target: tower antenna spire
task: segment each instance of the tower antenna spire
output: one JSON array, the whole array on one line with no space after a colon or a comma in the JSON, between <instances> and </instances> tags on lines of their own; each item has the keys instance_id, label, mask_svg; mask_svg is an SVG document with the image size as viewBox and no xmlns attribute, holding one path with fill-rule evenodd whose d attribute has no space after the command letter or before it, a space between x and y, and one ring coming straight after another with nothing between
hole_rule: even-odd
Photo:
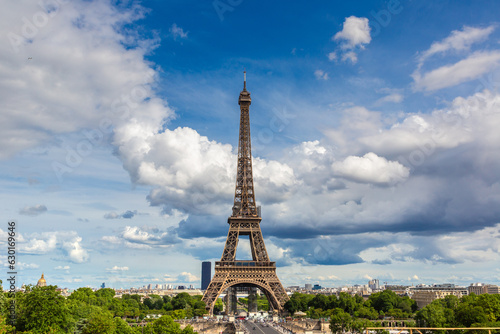
<instances>
[{"instance_id":1,"label":"tower antenna spire","mask_svg":"<svg viewBox=\"0 0 500 334\"><path fill-rule=\"evenodd\" d=\"M244 69L244 87L243 89L245 92L246 88L246 69Z\"/></svg>"}]
</instances>

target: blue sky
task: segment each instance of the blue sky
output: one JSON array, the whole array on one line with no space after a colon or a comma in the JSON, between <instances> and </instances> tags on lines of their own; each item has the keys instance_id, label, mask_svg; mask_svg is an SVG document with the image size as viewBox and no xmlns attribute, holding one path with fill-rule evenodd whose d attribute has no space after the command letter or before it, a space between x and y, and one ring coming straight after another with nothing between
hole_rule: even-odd
<instances>
[{"instance_id":1,"label":"blue sky","mask_svg":"<svg viewBox=\"0 0 500 334\"><path fill-rule=\"evenodd\" d=\"M500 154L500 30L498 23L499 4L494 1L359 1L271 2L242 0L109 2L76 0L2 1L0 52L0 126L1 210L5 225L0 227L4 249L8 219L17 221L19 283L35 283L43 271L49 284L73 288L85 286L135 287L150 283L200 285L201 260L219 260L223 250L234 193L239 109L236 101L242 88L243 70L247 70L247 88L252 93L251 123L256 199L262 207L262 228L270 257L278 264L278 275L285 286L318 283L325 286L366 283L371 277L394 284L453 283L467 285L473 282L500 283ZM249 246L241 240L237 257L248 258Z\"/></svg>"}]
</instances>

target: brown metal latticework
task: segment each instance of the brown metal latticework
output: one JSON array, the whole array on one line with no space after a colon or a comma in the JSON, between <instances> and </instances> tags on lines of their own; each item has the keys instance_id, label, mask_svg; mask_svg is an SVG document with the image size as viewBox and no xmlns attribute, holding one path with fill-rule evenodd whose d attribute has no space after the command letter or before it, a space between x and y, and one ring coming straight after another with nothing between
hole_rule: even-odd
<instances>
[{"instance_id":1,"label":"brown metal latticework","mask_svg":"<svg viewBox=\"0 0 500 334\"><path fill-rule=\"evenodd\" d=\"M238 102L240 106L240 125L236 185L234 203L231 217L228 218L229 230L224 250L220 261L215 263L215 274L203 297L209 311L212 315L214 305L219 295L228 288L236 285L253 286L260 288L266 296L272 310L281 311L285 303L289 298L277 276L275 262L270 262L260 227L261 218L257 211L254 191L252 169L249 109L251 102L250 94L246 89L246 73L243 90L240 94ZM246 261L239 261L235 259L239 236L249 236L252 260Z\"/></svg>"}]
</instances>

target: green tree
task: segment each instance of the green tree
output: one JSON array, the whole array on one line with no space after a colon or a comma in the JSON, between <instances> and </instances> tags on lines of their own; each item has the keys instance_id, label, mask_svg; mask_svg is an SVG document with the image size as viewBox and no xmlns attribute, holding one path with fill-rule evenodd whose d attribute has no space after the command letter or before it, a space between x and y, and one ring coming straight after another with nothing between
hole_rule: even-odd
<instances>
[{"instance_id":1,"label":"green tree","mask_svg":"<svg viewBox=\"0 0 500 334\"><path fill-rule=\"evenodd\" d=\"M338 334L345 333L345 332L350 330L351 328L352 322L352 318L350 314L339 308L335 308L337 309L334 309L330 317L330 328L332 332L333 333Z\"/></svg>"},{"instance_id":2,"label":"green tree","mask_svg":"<svg viewBox=\"0 0 500 334\"><path fill-rule=\"evenodd\" d=\"M377 319L379 314L378 313L373 307L361 306L354 312L354 316L358 318L362 318L374 320Z\"/></svg>"},{"instance_id":3,"label":"green tree","mask_svg":"<svg viewBox=\"0 0 500 334\"><path fill-rule=\"evenodd\" d=\"M118 334L132 334L132 330L130 326L127 323L127 322L122 319L118 317L113 318L115 325L115 333Z\"/></svg>"},{"instance_id":4,"label":"green tree","mask_svg":"<svg viewBox=\"0 0 500 334\"><path fill-rule=\"evenodd\" d=\"M316 296L307 294L297 293L297 292L293 294L290 298L287 310L290 309L288 312L293 313L297 311L307 311L309 304L311 301ZM289 311L293 309L294 310L293 312ZM286 309L286 304L285 307Z\"/></svg>"},{"instance_id":5,"label":"green tree","mask_svg":"<svg viewBox=\"0 0 500 334\"><path fill-rule=\"evenodd\" d=\"M197 332L195 332L193 328L189 325L187 326L182 330L181 334L197 334Z\"/></svg>"},{"instance_id":6,"label":"green tree","mask_svg":"<svg viewBox=\"0 0 500 334\"><path fill-rule=\"evenodd\" d=\"M0 282L0 311L3 315L5 309L8 308L7 298L6 295L8 293L4 293L1 289L1 279Z\"/></svg>"},{"instance_id":7,"label":"green tree","mask_svg":"<svg viewBox=\"0 0 500 334\"><path fill-rule=\"evenodd\" d=\"M370 321L366 319L360 318L356 319L354 319L351 324L351 328L352 332L361 334L365 333L367 327L374 327L374 324Z\"/></svg>"},{"instance_id":8,"label":"green tree","mask_svg":"<svg viewBox=\"0 0 500 334\"><path fill-rule=\"evenodd\" d=\"M441 327L445 327L447 320L445 314L445 309L439 301L438 302L434 302L426 306L416 313L415 319L418 321L419 326L430 327L434 327L438 328Z\"/></svg>"},{"instance_id":9,"label":"green tree","mask_svg":"<svg viewBox=\"0 0 500 334\"><path fill-rule=\"evenodd\" d=\"M344 292L339 293L338 302L338 307L342 309L351 315L354 314L355 309L356 311L357 305L356 300L350 295Z\"/></svg>"},{"instance_id":10,"label":"green tree","mask_svg":"<svg viewBox=\"0 0 500 334\"><path fill-rule=\"evenodd\" d=\"M79 300L86 303L87 304L92 305L96 305L97 303L97 299L95 293L89 288L85 287L83 288L79 288L72 293L68 298L69 299Z\"/></svg>"},{"instance_id":11,"label":"green tree","mask_svg":"<svg viewBox=\"0 0 500 334\"><path fill-rule=\"evenodd\" d=\"M174 308L171 302L170 301L166 303L165 302L163 308L165 309L163 310L170 311L174 310Z\"/></svg>"},{"instance_id":12,"label":"green tree","mask_svg":"<svg viewBox=\"0 0 500 334\"><path fill-rule=\"evenodd\" d=\"M262 296L257 299L257 304L258 310L269 311L269 302L265 296Z\"/></svg>"},{"instance_id":13,"label":"green tree","mask_svg":"<svg viewBox=\"0 0 500 334\"><path fill-rule=\"evenodd\" d=\"M371 300L371 304L373 308L380 312L381 310L385 313L394 308L398 307L400 301L400 297L395 293L391 290L384 290L384 291L373 294L368 298Z\"/></svg>"},{"instance_id":14,"label":"green tree","mask_svg":"<svg viewBox=\"0 0 500 334\"><path fill-rule=\"evenodd\" d=\"M119 298L113 298L113 299L109 305L108 304L108 309L112 312L114 316L122 317L125 316L126 305L125 304L123 299Z\"/></svg>"},{"instance_id":15,"label":"green tree","mask_svg":"<svg viewBox=\"0 0 500 334\"><path fill-rule=\"evenodd\" d=\"M470 327L474 324L484 323L488 322L488 315L481 306L477 306L471 305L467 303L463 303L458 306L455 313L455 318L458 323L466 327Z\"/></svg>"},{"instance_id":16,"label":"green tree","mask_svg":"<svg viewBox=\"0 0 500 334\"><path fill-rule=\"evenodd\" d=\"M82 329L82 334L114 334L116 329L116 325L111 314L109 312L100 310L91 314L86 325Z\"/></svg>"},{"instance_id":17,"label":"green tree","mask_svg":"<svg viewBox=\"0 0 500 334\"><path fill-rule=\"evenodd\" d=\"M219 298L216 299L213 309L214 314L218 314L218 313L222 312L223 308L223 301Z\"/></svg>"},{"instance_id":18,"label":"green tree","mask_svg":"<svg viewBox=\"0 0 500 334\"><path fill-rule=\"evenodd\" d=\"M7 319L1 315L0 316L0 334L6 334L15 333L14 331L14 327L7 324ZM1 285L1 280L0 283Z\"/></svg>"},{"instance_id":19,"label":"green tree","mask_svg":"<svg viewBox=\"0 0 500 334\"><path fill-rule=\"evenodd\" d=\"M174 322L174 320L171 316L165 315L154 321L152 325L152 329L153 333L158 334L181 334L182 332L178 323Z\"/></svg>"},{"instance_id":20,"label":"green tree","mask_svg":"<svg viewBox=\"0 0 500 334\"><path fill-rule=\"evenodd\" d=\"M487 321L491 322L500 321L500 294L481 294L477 299L476 305L482 307L487 317Z\"/></svg>"},{"instance_id":21,"label":"green tree","mask_svg":"<svg viewBox=\"0 0 500 334\"><path fill-rule=\"evenodd\" d=\"M418 309L417 305L415 301L407 296L399 297L398 295L399 301L397 307L399 309L404 313L406 313L405 315L406 317L410 315Z\"/></svg>"},{"instance_id":22,"label":"green tree","mask_svg":"<svg viewBox=\"0 0 500 334\"><path fill-rule=\"evenodd\" d=\"M193 299L193 316L197 316L200 317L209 312L206 310L206 306L205 302L201 300L202 296L201 295L199 296L194 296Z\"/></svg>"},{"instance_id":23,"label":"green tree","mask_svg":"<svg viewBox=\"0 0 500 334\"><path fill-rule=\"evenodd\" d=\"M442 300L443 302L443 304L446 308L454 310L456 309L460 301L460 300L457 296L453 295L448 295Z\"/></svg>"},{"instance_id":24,"label":"green tree","mask_svg":"<svg viewBox=\"0 0 500 334\"><path fill-rule=\"evenodd\" d=\"M170 316L174 319L183 319L188 317L185 309L179 309L181 310L176 310L169 312L169 316Z\"/></svg>"},{"instance_id":25,"label":"green tree","mask_svg":"<svg viewBox=\"0 0 500 334\"><path fill-rule=\"evenodd\" d=\"M288 312L293 315L296 312L300 310L300 304L297 298L290 298L284 305L284 309Z\"/></svg>"},{"instance_id":26,"label":"green tree","mask_svg":"<svg viewBox=\"0 0 500 334\"><path fill-rule=\"evenodd\" d=\"M66 331L70 324L68 316L68 311L65 298L60 295L55 286L47 286L45 287L35 287L28 293L24 294L23 298L16 298L19 308L18 307L16 329L20 331L31 331L34 333L47 333L56 331Z\"/></svg>"},{"instance_id":27,"label":"green tree","mask_svg":"<svg viewBox=\"0 0 500 334\"><path fill-rule=\"evenodd\" d=\"M308 318L314 319L318 319L322 317L323 315L323 310L319 308L316 308L310 307L306 312Z\"/></svg>"},{"instance_id":28,"label":"green tree","mask_svg":"<svg viewBox=\"0 0 500 334\"><path fill-rule=\"evenodd\" d=\"M93 313L102 311L102 308L94 305L89 305L79 300L73 299L67 299L66 304L68 311L68 315L70 319L69 331L72 332L77 328L83 328L83 325L87 323L89 318Z\"/></svg>"},{"instance_id":29,"label":"green tree","mask_svg":"<svg viewBox=\"0 0 500 334\"><path fill-rule=\"evenodd\" d=\"M154 303L153 300L150 298L145 298L143 302L144 305L148 307L148 309L152 310L154 306L153 307Z\"/></svg>"},{"instance_id":30,"label":"green tree","mask_svg":"<svg viewBox=\"0 0 500 334\"><path fill-rule=\"evenodd\" d=\"M335 295L332 295L328 296L328 305L327 309L334 309L340 307L339 304L339 300L337 296Z\"/></svg>"},{"instance_id":31,"label":"green tree","mask_svg":"<svg viewBox=\"0 0 500 334\"><path fill-rule=\"evenodd\" d=\"M137 299L133 298L127 298L122 300L124 308L124 316L129 317L135 317L139 316L140 312L140 303L135 300Z\"/></svg>"},{"instance_id":32,"label":"green tree","mask_svg":"<svg viewBox=\"0 0 500 334\"><path fill-rule=\"evenodd\" d=\"M191 297L188 293L184 292L178 294L173 298L172 299L172 303L174 310L184 309L191 305Z\"/></svg>"},{"instance_id":33,"label":"green tree","mask_svg":"<svg viewBox=\"0 0 500 334\"><path fill-rule=\"evenodd\" d=\"M103 288L96 291L95 294L97 301L100 306L105 306L107 309L107 307L111 302L114 298L115 294L115 290L110 288Z\"/></svg>"},{"instance_id":34,"label":"green tree","mask_svg":"<svg viewBox=\"0 0 500 334\"><path fill-rule=\"evenodd\" d=\"M322 294L316 294L313 299L309 302L308 306L311 307L324 310L327 310L329 302L328 297Z\"/></svg>"},{"instance_id":35,"label":"green tree","mask_svg":"<svg viewBox=\"0 0 500 334\"><path fill-rule=\"evenodd\" d=\"M392 317L396 319L401 319L405 317L403 311L400 309L395 308L390 310L386 313L384 314L387 316Z\"/></svg>"}]
</instances>

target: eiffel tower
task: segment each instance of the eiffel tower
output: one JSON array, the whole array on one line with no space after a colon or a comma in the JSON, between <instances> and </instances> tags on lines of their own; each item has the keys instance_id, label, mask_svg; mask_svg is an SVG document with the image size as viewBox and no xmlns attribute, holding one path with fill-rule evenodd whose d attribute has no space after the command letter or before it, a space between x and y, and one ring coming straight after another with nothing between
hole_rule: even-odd
<instances>
[{"instance_id":1,"label":"eiffel tower","mask_svg":"<svg viewBox=\"0 0 500 334\"><path fill-rule=\"evenodd\" d=\"M256 205L253 182L249 112L251 101L250 93L246 89L246 72L244 72L244 86L239 96L240 114L240 122L236 184L234 202L232 210L232 215L228 218L229 230L225 246L220 261L215 262L215 272L212 280L204 294L203 299L210 314L213 314L213 309L215 302L220 294L229 288L240 286L249 287L257 287L265 294L269 302L270 310L277 312L282 312L285 302L290 300L276 274L276 264L269 259L260 227L261 218ZM239 236L249 236L252 260L239 261L235 259Z\"/></svg>"}]
</instances>

